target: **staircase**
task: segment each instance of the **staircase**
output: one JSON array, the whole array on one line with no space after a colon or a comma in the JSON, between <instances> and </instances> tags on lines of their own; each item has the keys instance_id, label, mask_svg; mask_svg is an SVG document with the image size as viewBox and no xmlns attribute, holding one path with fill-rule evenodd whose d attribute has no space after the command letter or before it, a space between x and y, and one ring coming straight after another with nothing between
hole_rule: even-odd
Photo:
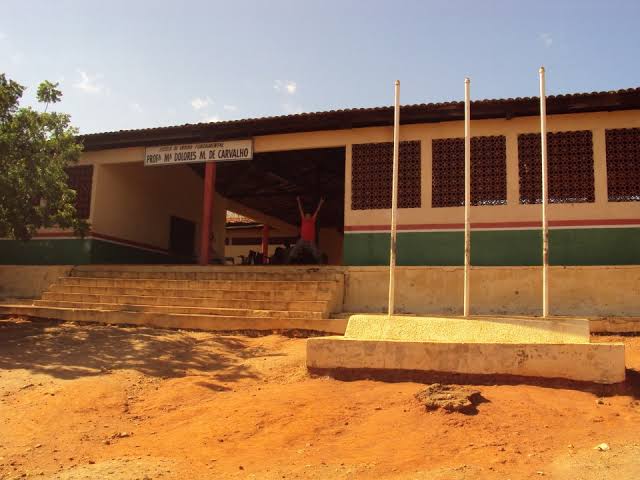
<instances>
[{"instance_id":1,"label":"staircase","mask_svg":"<svg viewBox=\"0 0 640 480\"><path fill-rule=\"evenodd\" d=\"M332 313L341 311L345 276L339 269L299 267L206 267L184 266L89 266L75 267L67 277L61 277L32 305L0 305L0 313L74 321L88 321L146 325L170 328L183 328L225 331L252 330L303 330L336 333L343 333L346 327L346 319L329 319Z\"/></svg>"}]
</instances>

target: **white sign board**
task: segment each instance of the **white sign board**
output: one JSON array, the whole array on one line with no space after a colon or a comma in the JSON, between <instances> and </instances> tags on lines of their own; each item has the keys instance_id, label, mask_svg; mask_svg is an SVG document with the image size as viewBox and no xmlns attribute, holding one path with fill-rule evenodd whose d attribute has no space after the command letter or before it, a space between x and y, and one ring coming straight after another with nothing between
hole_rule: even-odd
<instances>
[{"instance_id":1,"label":"white sign board","mask_svg":"<svg viewBox=\"0 0 640 480\"><path fill-rule=\"evenodd\" d=\"M150 147L146 148L144 162L144 166L149 166L170 165L175 164L208 162L213 161L217 162L251 160L253 156L253 147L252 140L219 141L195 144L173 145Z\"/></svg>"}]
</instances>

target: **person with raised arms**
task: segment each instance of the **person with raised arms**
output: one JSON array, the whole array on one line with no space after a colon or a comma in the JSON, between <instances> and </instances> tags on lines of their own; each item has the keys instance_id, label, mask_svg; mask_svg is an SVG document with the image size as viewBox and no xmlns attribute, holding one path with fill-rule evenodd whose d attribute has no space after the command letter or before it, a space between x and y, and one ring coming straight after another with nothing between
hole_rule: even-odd
<instances>
[{"instance_id":1,"label":"person with raised arms","mask_svg":"<svg viewBox=\"0 0 640 480\"><path fill-rule=\"evenodd\" d=\"M324 198L321 198L313 215L309 213L305 213L302 204L300 197L298 195L297 202L301 220L300 233L300 238L296 244L291 250L288 261L290 263L306 263L305 260L310 255L317 264L321 263L322 257L318 248L315 242L316 238L316 222L318 214L325 200Z\"/></svg>"}]
</instances>

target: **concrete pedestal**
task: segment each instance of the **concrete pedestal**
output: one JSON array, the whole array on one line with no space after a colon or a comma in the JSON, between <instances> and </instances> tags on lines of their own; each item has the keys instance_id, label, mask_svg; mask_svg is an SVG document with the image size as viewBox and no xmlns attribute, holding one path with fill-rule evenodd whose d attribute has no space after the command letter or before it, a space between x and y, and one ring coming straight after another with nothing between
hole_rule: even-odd
<instances>
[{"instance_id":1,"label":"concrete pedestal","mask_svg":"<svg viewBox=\"0 0 640 480\"><path fill-rule=\"evenodd\" d=\"M589 344L589 324L587 320L575 319L546 320L521 318L503 319L474 319L423 317L391 317L368 315L358 315L351 317L344 337L309 338L307 342L307 367L317 369L376 369L444 372L462 374L496 374L565 379L609 384L625 381L624 344Z\"/></svg>"}]
</instances>

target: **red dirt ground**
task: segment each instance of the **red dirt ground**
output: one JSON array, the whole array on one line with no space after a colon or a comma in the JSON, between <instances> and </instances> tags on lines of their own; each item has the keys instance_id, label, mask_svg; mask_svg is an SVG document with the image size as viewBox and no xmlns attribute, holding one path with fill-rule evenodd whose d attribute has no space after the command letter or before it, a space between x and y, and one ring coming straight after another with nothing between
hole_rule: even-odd
<instances>
[{"instance_id":1,"label":"red dirt ground","mask_svg":"<svg viewBox=\"0 0 640 480\"><path fill-rule=\"evenodd\" d=\"M408 381L395 383L367 380L343 381L325 377L310 377L305 368L305 339L274 335L257 337L156 329L13 319L0 320L0 478L99 478L122 479L280 478L479 479L551 478L556 479L640 479L640 337L595 337L594 341L625 341L627 348L628 382L615 388L516 379L502 385L503 379L483 379L477 387L487 401L478 406L478 415L426 411L413 396L425 385ZM605 441L611 450L599 452L593 447Z\"/></svg>"}]
</instances>

